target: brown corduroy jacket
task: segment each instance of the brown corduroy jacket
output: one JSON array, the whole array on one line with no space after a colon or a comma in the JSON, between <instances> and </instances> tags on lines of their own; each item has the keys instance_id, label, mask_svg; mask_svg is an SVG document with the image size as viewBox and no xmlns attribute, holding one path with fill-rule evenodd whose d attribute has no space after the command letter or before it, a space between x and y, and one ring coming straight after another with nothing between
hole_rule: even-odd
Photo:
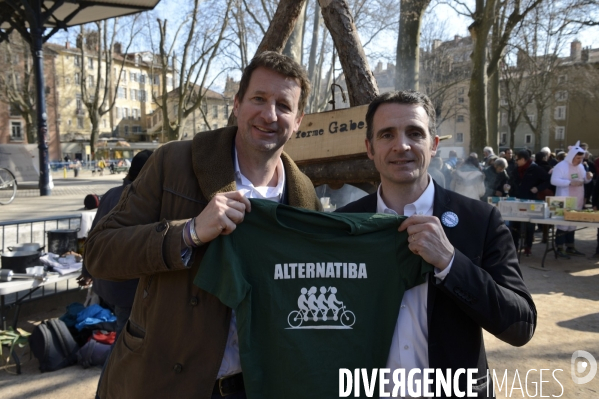
<instances>
[{"instance_id":1,"label":"brown corduroy jacket","mask_svg":"<svg viewBox=\"0 0 599 399\"><path fill-rule=\"evenodd\" d=\"M188 219L197 215L217 193L235 190L232 150L236 126L199 134L191 141L175 142L164 145L153 154L136 180L125 189L118 205L98 223L86 242L85 263L90 273L97 278L119 281L140 278L130 319L115 345L99 386L99 397L103 399L122 398L193 398L208 399L211 395L226 345L231 311L216 298L192 284L207 246L194 249L189 268L183 264L181 256L181 239L183 226ZM286 191L289 205L314 210L321 208L310 180L297 167L287 155L282 154L286 177Z\"/></svg>"}]
</instances>

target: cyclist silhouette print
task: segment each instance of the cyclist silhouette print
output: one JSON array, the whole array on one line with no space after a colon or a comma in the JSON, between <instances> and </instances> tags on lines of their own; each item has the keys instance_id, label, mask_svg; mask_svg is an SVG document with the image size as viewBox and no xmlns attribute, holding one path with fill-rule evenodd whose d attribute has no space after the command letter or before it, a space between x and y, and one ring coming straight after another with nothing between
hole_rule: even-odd
<instances>
[{"instance_id":1,"label":"cyclist silhouette print","mask_svg":"<svg viewBox=\"0 0 599 399\"><path fill-rule=\"evenodd\" d=\"M302 329L351 329L356 320L354 313L348 310L342 301L337 300L337 291L336 287L320 287L320 295L316 298L317 288L313 286L309 290L305 287L301 288L297 303L299 310L291 311L288 317L288 323L291 329L301 328ZM311 321L315 322L302 326L302 323ZM327 298L326 293L329 293Z\"/></svg>"}]
</instances>

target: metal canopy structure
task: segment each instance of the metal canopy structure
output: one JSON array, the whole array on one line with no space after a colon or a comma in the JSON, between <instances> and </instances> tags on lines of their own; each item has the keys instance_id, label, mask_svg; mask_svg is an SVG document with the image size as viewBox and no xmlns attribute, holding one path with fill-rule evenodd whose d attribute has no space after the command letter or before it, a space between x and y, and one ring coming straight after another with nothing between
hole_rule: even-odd
<instances>
[{"instance_id":1,"label":"metal canopy structure","mask_svg":"<svg viewBox=\"0 0 599 399\"><path fill-rule=\"evenodd\" d=\"M65 30L69 27L150 10L154 8L160 0L119 0L85 1L63 0L50 1L34 0L0 0L0 42L9 40L10 34L14 31L18 31L30 45L31 49L36 83L36 105L38 137L38 146L40 153L40 174L39 187L41 196L50 195L49 178L50 174L48 155L47 119L44 91L43 58L42 44L61 29ZM46 29L51 30L45 35Z\"/></svg>"}]
</instances>

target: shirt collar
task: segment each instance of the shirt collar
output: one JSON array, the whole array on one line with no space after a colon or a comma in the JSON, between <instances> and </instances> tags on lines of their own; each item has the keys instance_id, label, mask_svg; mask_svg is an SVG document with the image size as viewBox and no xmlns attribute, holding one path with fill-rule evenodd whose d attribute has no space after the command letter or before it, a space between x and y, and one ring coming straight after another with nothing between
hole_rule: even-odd
<instances>
[{"instance_id":1,"label":"shirt collar","mask_svg":"<svg viewBox=\"0 0 599 399\"><path fill-rule=\"evenodd\" d=\"M235 182L237 187L237 191L241 192L245 197L250 198L268 199L280 201L283 193L285 182L285 169L281 158L279 157L276 169L278 177L278 181L276 187L262 186L255 187L251 181L241 173L240 169L236 147L234 147L234 166Z\"/></svg>"},{"instance_id":2,"label":"shirt collar","mask_svg":"<svg viewBox=\"0 0 599 399\"><path fill-rule=\"evenodd\" d=\"M431 216L433 213L434 196L435 190L433 180L429 174L428 176L428 184L426 189L416 201L406 205L403 211L403 215L408 217L414 215L414 214ZM379 185L377 192L377 213L383 213L397 215L398 213L385 204L381 196L381 189L382 185Z\"/></svg>"}]
</instances>

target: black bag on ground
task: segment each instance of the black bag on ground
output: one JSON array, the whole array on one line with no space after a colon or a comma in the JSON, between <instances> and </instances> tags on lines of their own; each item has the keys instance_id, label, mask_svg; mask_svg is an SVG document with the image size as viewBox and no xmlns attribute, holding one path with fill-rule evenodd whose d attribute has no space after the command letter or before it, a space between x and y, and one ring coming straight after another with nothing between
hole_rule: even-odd
<instances>
[{"instance_id":1,"label":"black bag on ground","mask_svg":"<svg viewBox=\"0 0 599 399\"><path fill-rule=\"evenodd\" d=\"M39 368L41 372L58 370L76 363L77 359L76 354L79 348L65 324L60 320L56 318L44 321L34 329L29 339L29 343L32 353L38 360L40 364Z\"/></svg>"}]
</instances>

